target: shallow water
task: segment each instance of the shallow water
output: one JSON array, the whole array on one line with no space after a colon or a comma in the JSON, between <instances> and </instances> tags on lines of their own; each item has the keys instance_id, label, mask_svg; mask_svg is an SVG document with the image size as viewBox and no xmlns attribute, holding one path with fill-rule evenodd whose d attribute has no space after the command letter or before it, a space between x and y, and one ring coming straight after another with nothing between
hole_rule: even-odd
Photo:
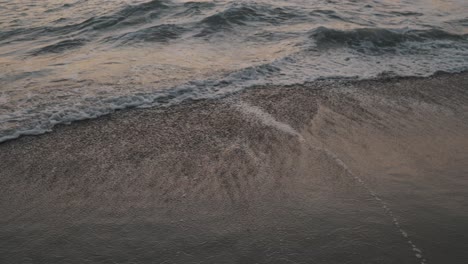
<instances>
[{"instance_id":1,"label":"shallow water","mask_svg":"<svg viewBox=\"0 0 468 264\"><path fill-rule=\"evenodd\" d=\"M219 100L209 100L165 108L140 109L59 127L57 131L36 137L25 137L0 144L0 263L322 263L326 264L397 263L414 264L437 263L464 264L468 262L468 177L468 90L468 73L430 78L358 82L354 83L322 82L305 87L269 87L251 90Z\"/></svg>"},{"instance_id":2,"label":"shallow water","mask_svg":"<svg viewBox=\"0 0 468 264\"><path fill-rule=\"evenodd\" d=\"M35 1L0 1L0 142L26 134L37 134L51 129L55 124L95 117L122 108L176 103L188 99L208 98L225 95L254 85L269 84L298 84L321 78L339 77L368 78L384 75L409 75L426 76L438 71L460 71L468 67L468 4L465 0L371 1L278 1L181 1L99 0Z\"/></svg>"}]
</instances>

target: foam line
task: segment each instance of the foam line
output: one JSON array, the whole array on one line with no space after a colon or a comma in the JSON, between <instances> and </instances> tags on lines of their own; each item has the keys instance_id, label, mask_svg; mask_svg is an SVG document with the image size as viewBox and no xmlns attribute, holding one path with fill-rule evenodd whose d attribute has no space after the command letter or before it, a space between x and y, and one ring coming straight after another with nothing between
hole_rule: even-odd
<instances>
[{"instance_id":1,"label":"foam line","mask_svg":"<svg viewBox=\"0 0 468 264\"><path fill-rule=\"evenodd\" d=\"M309 142L309 146L313 149L324 153L335 161L340 167L366 190L380 206L390 218L400 234L407 242L410 246L413 252L415 257L419 260L420 264L427 264L427 261L424 257L421 249L415 245L415 244L410 238L407 232L402 228L400 223L391 209L386 202L379 197L362 179L362 178L352 172L350 168L337 156L332 152L318 143L314 144ZM247 103L242 101L240 101L234 104L235 108L245 115L255 118L266 126L271 127L283 132L297 137L301 143L305 141L303 136L288 124L277 120L270 114L259 107Z\"/></svg>"},{"instance_id":2,"label":"foam line","mask_svg":"<svg viewBox=\"0 0 468 264\"><path fill-rule=\"evenodd\" d=\"M252 105L242 101L237 102L233 105L239 111L247 116L250 116L261 122L263 125L274 128L280 131L293 136L297 137L300 141L304 141L304 139L300 133L298 132L288 124L277 120L270 114L259 107Z\"/></svg>"},{"instance_id":3,"label":"foam line","mask_svg":"<svg viewBox=\"0 0 468 264\"><path fill-rule=\"evenodd\" d=\"M397 229L401 235L407 242L410 246L413 252L415 257L419 260L420 264L427 264L427 261L424 257L421 249L415 245L415 244L410 238L407 232L402 228L400 223L391 209L386 202L379 197L362 179L362 178L352 172L348 166L337 156L332 152L326 148L322 146L318 147L317 145L309 144L311 148L324 152L328 156L334 160L339 166L343 168L348 175L349 175L365 189L373 198L373 199L379 203L381 207L385 212L391 219L394 225Z\"/></svg>"}]
</instances>

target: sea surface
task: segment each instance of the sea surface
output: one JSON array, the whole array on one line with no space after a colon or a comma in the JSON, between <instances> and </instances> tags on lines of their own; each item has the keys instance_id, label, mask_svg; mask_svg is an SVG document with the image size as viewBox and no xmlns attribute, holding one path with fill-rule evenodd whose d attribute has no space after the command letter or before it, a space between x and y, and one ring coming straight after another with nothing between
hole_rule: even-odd
<instances>
[{"instance_id":1,"label":"sea surface","mask_svg":"<svg viewBox=\"0 0 468 264\"><path fill-rule=\"evenodd\" d=\"M24 137L0 144L0 263L11 264L153 264L402 264L468 264L468 73L456 74L441 74L428 78L404 78L338 82L322 80L309 85L275 86L248 90L225 98L180 104L162 110L158 107L120 113L56 128L57 133L47 133L39 137Z\"/></svg>"},{"instance_id":2,"label":"sea surface","mask_svg":"<svg viewBox=\"0 0 468 264\"><path fill-rule=\"evenodd\" d=\"M55 124L96 117L118 109L174 104L185 100L219 97L256 85L278 85L300 84L324 78L373 78L381 76L427 76L439 71L456 72L468 69L468 0L388 0L374 1L290 0L229 1L137 0L66 0L60 1L0 0L0 142L23 135L39 134L51 130Z\"/></svg>"}]
</instances>

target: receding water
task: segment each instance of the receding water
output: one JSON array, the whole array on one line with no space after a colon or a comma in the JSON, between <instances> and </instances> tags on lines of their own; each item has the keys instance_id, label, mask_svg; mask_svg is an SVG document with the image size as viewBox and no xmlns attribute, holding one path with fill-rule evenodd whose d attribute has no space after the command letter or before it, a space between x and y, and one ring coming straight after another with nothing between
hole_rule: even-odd
<instances>
[{"instance_id":1,"label":"receding water","mask_svg":"<svg viewBox=\"0 0 468 264\"><path fill-rule=\"evenodd\" d=\"M282 1L278 0L243 1L115 0L76 0L52 1L2 0L0 6L0 142L25 134L37 134L51 129L55 124L95 117L121 108L176 103L187 99L208 98L228 94L254 85L303 83L320 78L340 77L367 78L383 75L409 75L426 76L438 71L460 71L468 67L468 2L464 0L342 1Z\"/></svg>"},{"instance_id":2,"label":"receding water","mask_svg":"<svg viewBox=\"0 0 468 264\"><path fill-rule=\"evenodd\" d=\"M348 82L323 81L304 86L255 88L218 100L206 100L164 108L139 109L60 127L54 132L35 137L25 137L0 144L0 263L142 263L230 263L234 263L413 264L449 263L462 264L468 263L468 139L468 73L439 75L435 77Z\"/></svg>"}]
</instances>

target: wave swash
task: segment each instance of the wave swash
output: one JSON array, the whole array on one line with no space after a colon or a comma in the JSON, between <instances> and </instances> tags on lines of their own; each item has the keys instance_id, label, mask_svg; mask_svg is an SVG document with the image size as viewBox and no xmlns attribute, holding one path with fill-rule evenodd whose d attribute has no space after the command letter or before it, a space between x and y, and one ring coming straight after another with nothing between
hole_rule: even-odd
<instances>
[{"instance_id":1,"label":"wave swash","mask_svg":"<svg viewBox=\"0 0 468 264\"><path fill-rule=\"evenodd\" d=\"M325 78L377 78L381 76L427 76L439 71L456 72L466 70L468 65L468 2L461 0L439 1L358 1L250 1L191 1L137 0L105 1L93 0L39 1L25 5L23 0L2 2L0 13L0 62L2 69L0 76L0 142L24 135L39 134L52 129L54 125L100 116L122 108L173 104L189 99L211 98L226 95L252 86L274 84L282 85L299 84Z\"/></svg>"}]
</instances>

